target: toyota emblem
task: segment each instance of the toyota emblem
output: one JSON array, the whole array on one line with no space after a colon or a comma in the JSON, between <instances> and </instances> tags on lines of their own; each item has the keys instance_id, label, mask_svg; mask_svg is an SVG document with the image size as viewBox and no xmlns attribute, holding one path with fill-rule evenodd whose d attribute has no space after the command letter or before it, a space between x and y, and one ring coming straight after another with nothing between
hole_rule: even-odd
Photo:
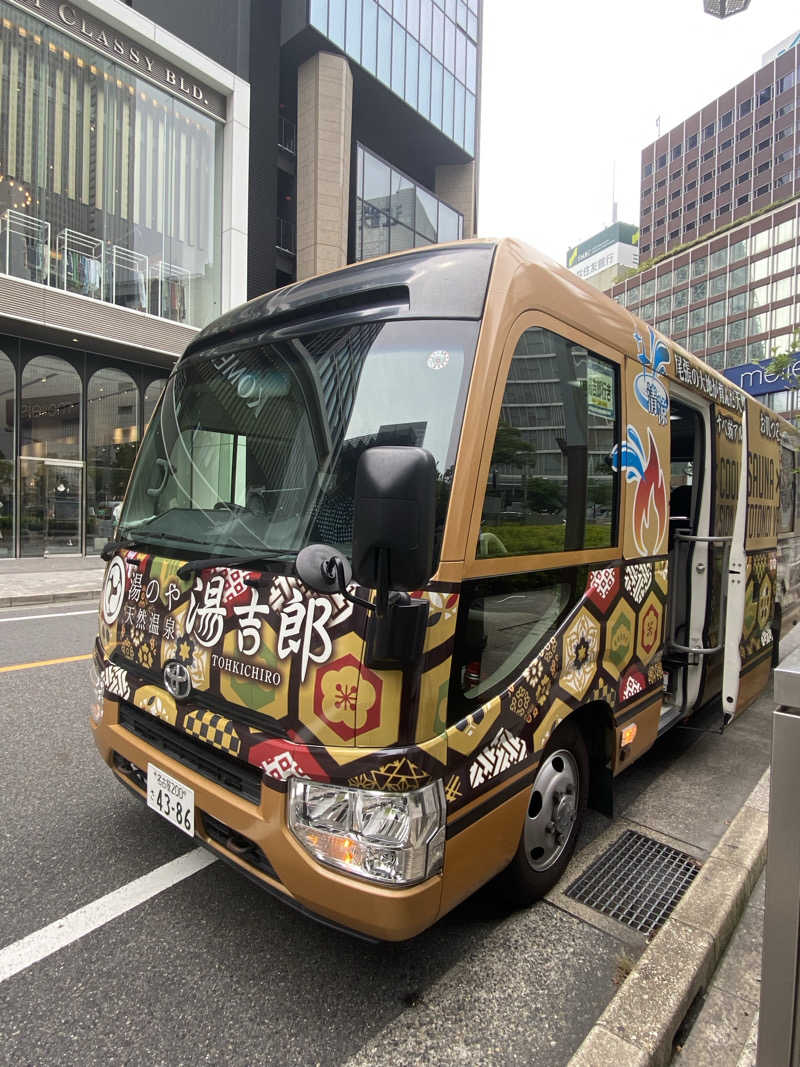
<instances>
[{"instance_id":1,"label":"toyota emblem","mask_svg":"<svg viewBox=\"0 0 800 1067\"><path fill-rule=\"evenodd\" d=\"M163 671L163 678L165 687L176 700L182 700L188 697L192 689L191 677L188 669L183 663L173 660L166 664Z\"/></svg>"}]
</instances>

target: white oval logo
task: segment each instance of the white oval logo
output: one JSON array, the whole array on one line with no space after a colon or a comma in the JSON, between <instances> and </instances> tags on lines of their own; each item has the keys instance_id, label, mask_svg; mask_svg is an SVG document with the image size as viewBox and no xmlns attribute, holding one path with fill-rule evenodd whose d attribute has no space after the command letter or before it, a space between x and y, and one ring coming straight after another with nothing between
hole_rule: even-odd
<instances>
[{"instance_id":1,"label":"white oval logo","mask_svg":"<svg viewBox=\"0 0 800 1067\"><path fill-rule=\"evenodd\" d=\"M124 562L120 556L115 556L110 563L106 576L103 592L102 605L103 618L108 625L113 624L117 619L121 611L124 598L126 579L126 570Z\"/></svg>"}]
</instances>

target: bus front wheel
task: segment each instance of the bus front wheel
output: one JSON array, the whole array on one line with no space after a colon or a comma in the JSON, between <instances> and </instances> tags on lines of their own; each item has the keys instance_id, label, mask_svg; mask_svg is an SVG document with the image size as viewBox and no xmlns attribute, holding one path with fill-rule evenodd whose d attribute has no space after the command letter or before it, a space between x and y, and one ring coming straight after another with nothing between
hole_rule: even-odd
<instances>
[{"instance_id":1,"label":"bus front wheel","mask_svg":"<svg viewBox=\"0 0 800 1067\"><path fill-rule=\"evenodd\" d=\"M589 761L583 737L575 725L566 722L551 738L543 753L529 796L527 809L517 852L501 878L505 899L513 906L525 906L542 897L558 882L573 853L587 805L589 777Z\"/></svg>"}]
</instances>

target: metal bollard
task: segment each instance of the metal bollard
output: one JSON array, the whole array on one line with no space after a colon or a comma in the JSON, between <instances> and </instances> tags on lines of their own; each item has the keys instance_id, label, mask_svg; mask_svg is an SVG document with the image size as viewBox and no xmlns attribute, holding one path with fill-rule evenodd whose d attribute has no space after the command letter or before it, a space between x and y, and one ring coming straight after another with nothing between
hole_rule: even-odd
<instances>
[{"instance_id":1,"label":"metal bollard","mask_svg":"<svg viewBox=\"0 0 800 1067\"><path fill-rule=\"evenodd\" d=\"M773 714L772 754L769 811L769 838L766 871L766 891L758 1043L758 1067L800 1067L800 650L786 658L774 672L774 698L782 704Z\"/></svg>"}]
</instances>

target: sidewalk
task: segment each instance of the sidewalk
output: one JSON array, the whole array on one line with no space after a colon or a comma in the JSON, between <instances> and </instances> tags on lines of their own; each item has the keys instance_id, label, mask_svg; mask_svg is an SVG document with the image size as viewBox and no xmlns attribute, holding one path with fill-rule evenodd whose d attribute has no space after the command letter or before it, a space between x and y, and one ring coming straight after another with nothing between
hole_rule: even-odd
<instances>
[{"instance_id":1,"label":"sidewalk","mask_svg":"<svg viewBox=\"0 0 800 1067\"><path fill-rule=\"evenodd\" d=\"M99 601L106 564L97 556L84 558L75 556L51 556L20 559L0 560L0 608L78 600Z\"/></svg>"},{"instance_id":2,"label":"sidewalk","mask_svg":"<svg viewBox=\"0 0 800 1067\"><path fill-rule=\"evenodd\" d=\"M615 1067L713 1067L756 1067L765 893L765 872L769 803L769 773L768 769L703 865L700 872L572 1058L569 1067L594 1067L614 1061ZM781 661L800 646L800 625L781 644Z\"/></svg>"}]
</instances>

